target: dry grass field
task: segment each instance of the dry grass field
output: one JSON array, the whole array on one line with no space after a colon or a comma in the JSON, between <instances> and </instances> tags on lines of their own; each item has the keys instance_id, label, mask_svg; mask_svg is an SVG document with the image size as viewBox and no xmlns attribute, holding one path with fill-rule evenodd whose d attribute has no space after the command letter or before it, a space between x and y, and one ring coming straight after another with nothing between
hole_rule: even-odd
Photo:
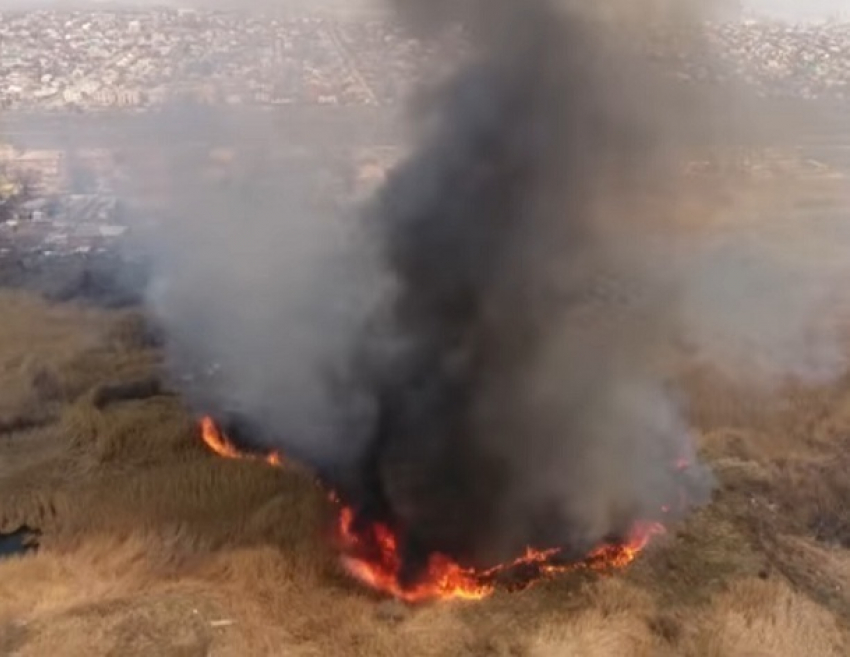
<instances>
[{"instance_id":1,"label":"dry grass field","mask_svg":"<svg viewBox=\"0 0 850 657\"><path fill-rule=\"evenodd\" d=\"M325 496L304 472L251 461L229 461L214 456L201 445L195 423L178 398L156 385L160 356L134 312L92 310L71 304L53 305L19 292L0 290L0 533L24 526L41 531L39 551L0 560L0 655L162 657L273 655L287 656L452 657L459 655L545 657L683 656L688 657L843 657L850 648L850 374L827 385L790 385L767 396L696 363L681 368L702 453L719 481L711 503L657 540L628 570L605 576L574 573L518 593L499 593L479 603L452 602L410 607L380 598L344 577L326 537L332 513Z\"/></svg>"}]
</instances>

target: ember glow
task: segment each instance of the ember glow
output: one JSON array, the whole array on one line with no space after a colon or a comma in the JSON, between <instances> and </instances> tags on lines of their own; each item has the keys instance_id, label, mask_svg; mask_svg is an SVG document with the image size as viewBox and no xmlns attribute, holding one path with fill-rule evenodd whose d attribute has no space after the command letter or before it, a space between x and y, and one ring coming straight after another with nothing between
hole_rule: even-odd
<instances>
[{"instance_id":1,"label":"ember glow","mask_svg":"<svg viewBox=\"0 0 850 657\"><path fill-rule=\"evenodd\" d=\"M370 588L407 602L422 602L432 600L480 600L492 594L501 583L509 590L522 590L541 580L581 569L604 571L621 568L630 564L655 536L665 533L664 526L657 522L636 523L625 541L600 545L581 560L565 560L560 548L542 549L527 548L525 554L510 562L485 570L464 568L447 556L439 553L431 554L424 572L415 584L403 585L401 574L403 566L398 533L386 524L379 522L358 523L354 509L344 504L332 490L328 492L329 499L339 510L335 531L337 544L341 552L341 564L350 575ZM254 454L242 451L228 438L211 417L203 417L200 422L201 439L216 454L225 458L259 460L278 468L285 462L279 453Z\"/></svg>"}]
</instances>

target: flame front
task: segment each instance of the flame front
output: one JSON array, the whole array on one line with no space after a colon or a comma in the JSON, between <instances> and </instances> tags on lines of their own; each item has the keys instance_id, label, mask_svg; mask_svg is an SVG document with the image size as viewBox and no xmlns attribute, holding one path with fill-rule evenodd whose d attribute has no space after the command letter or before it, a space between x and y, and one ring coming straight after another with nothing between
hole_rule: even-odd
<instances>
[{"instance_id":1,"label":"flame front","mask_svg":"<svg viewBox=\"0 0 850 657\"><path fill-rule=\"evenodd\" d=\"M213 452L222 457L232 459L260 459L273 466L281 466L283 462L282 458L278 452L272 451L264 455L253 454L239 450L217 425L211 417L207 416L200 419L200 428L202 440Z\"/></svg>"},{"instance_id":2,"label":"flame front","mask_svg":"<svg viewBox=\"0 0 850 657\"><path fill-rule=\"evenodd\" d=\"M431 555L425 572L418 583L409 587L402 587L399 576L402 567L397 538L394 532L383 523L373 523L363 532L353 532L355 514L351 508L343 506L340 510L338 525L338 539L343 554L342 562L348 573L371 588L385 592L399 599L412 602L434 599L454 598L472 600L482 599L494 591L494 586L483 582L476 572L464 569L447 557L437 553Z\"/></svg>"},{"instance_id":3,"label":"flame front","mask_svg":"<svg viewBox=\"0 0 850 657\"><path fill-rule=\"evenodd\" d=\"M626 541L598 546L581 561L559 562L562 552L560 548L538 550L529 547L523 555L512 561L486 570L464 568L444 554L431 553L426 568L415 584L406 587L401 581L402 561L397 533L385 524L375 521L355 530L356 511L341 502L335 491L328 491L329 499L340 509L335 532L343 566L350 575L367 586L407 602L454 599L481 600L496 591L498 577L521 570L529 574L513 588L524 588L540 580L583 568L598 571L622 568L630 564L654 537L665 532L664 526L656 522L636 523ZM254 454L240 451L209 416L200 420L201 438L214 453L225 458L260 460L277 468L285 462L279 453Z\"/></svg>"},{"instance_id":4,"label":"flame front","mask_svg":"<svg viewBox=\"0 0 850 657\"><path fill-rule=\"evenodd\" d=\"M599 571L622 568L630 564L646 546L654 536L664 533L666 529L659 523L639 523L634 526L629 538L622 543L601 545L582 560L563 563L557 561L563 551L559 548L540 550L528 547L523 555L512 561L484 570L463 568L447 556L437 553L431 554L424 573L414 586L405 587L400 584L401 561L396 534L383 524L374 522L365 531L355 532L353 528L355 516L351 507L341 507L338 528L343 565L349 574L368 586L408 602L451 599L480 600L494 593L499 576L524 569L529 573L526 579L515 585L515 589L525 588L540 580L584 568Z\"/></svg>"}]
</instances>

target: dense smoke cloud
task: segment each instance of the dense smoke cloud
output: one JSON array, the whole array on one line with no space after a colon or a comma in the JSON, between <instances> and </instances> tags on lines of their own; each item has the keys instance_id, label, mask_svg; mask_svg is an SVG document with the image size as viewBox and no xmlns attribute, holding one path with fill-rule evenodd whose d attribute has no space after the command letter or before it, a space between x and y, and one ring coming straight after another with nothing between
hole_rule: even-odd
<instances>
[{"instance_id":1,"label":"dense smoke cloud","mask_svg":"<svg viewBox=\"0 0 850 657\"><path fill-rule=\"evenodd\" d=\"M460 20L472 47L455 76L418 99L412 155L399 166L359 217L317 208L306 173L263 168L263 177L281 176L267 187L183 191L192 204L180 209L169 247L160 253L160 276L150 298L170 338L170 359L178 375L215 362L215 373L188 387L194 404L251 425L251 436L308 461L358 505L361 517L386 520L397 528L414 575L418 558L438 549L468 564L487 565L515 555L528 545L563 546L577 556L604 540L622 538L635 520L653 518L686 487L692 503L704 499L707 478L696 462L681 393L669 382L665 366L672 346L684 341L720 363L736 361L738 339L773 327L765 342L782 372L808 367L804 326L810 292L803 290L790 322L777 329L785 305L739 314L740 296L780 281L772 267L728 269L720 249L682 240L676 231L685 159L718 139L717 102L681 85L642 55L640 17L633 3L609 3L607 15L590 15L575 3L500 1L418 2L395 0L398 16L428 39ZM652 18L668 17L661 2L645 4ZM608 21L620 6L631 8L622 21ZM683 459L693 464L685 477L675 466ZM834 352L818 348L817 352L834 365ZM679 2L676 18L694 18Z\"/></svg>"},{"instance_id":2,"label":"dense smoke cloud","mask_svg":"<svg viewBox=\"0 0 850 657\"><path fill-rule=\"evenodd\" d=\"M354 220L318 196L325 191L316 179L315 162L261 161L247 175L215 185L183 175L167 243L158 247L157 277L148 295L169 338L169 364L195 408L215 411L251 425L250 440L258 444L281 440L291 457L322 463L340 457L355 435L330 383L342 363L349 359L357 333L381 294L382 282L372 247Z\"/></svg>"},{"instance_id":3,"label":"dense smoke cloud","mask_svg":"<svg viewBox=\"0 0 850 657\"><path fill-rule=\"evenodd\" d=\"M394 518L404 537L409 558L438 550L483 567L518 554L526 545L565 546L581 555L603 540L625 536L634 520L656 516L666 500L677 498L676 460L693 457L682 413L664 387L658 362L677 329L677 283L647 261L655 247L645 225L651 200L666 194L682 149L700 125L682 113L683 102L624 45L614 47L614 30L545 2L502 2L449 4L465 22L475 47L469 64L438 93L421 117L424 128L413 157L394 172L372 209L388 268L398 277L388 328L398 348L378 367L379 425L366 468L373 471L366 489L379 495L363 513ZM402 3L409 19L434 30L449 6Z\"/></svg>"}]
</instances>

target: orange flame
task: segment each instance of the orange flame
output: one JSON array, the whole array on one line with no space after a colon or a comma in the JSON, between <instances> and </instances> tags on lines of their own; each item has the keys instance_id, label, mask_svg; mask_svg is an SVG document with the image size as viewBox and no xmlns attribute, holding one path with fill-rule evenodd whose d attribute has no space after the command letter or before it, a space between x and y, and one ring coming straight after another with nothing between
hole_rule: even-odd
<instances>
[{"instance_id":1,"label":"orange flame","mask_svg":"<svg viewBox=\"0 0 850 657\"><path fill-rule=\"evenodd\" d=\"M493 585L482 583L474 571L464 569L442 554L432 554L425 573L417 584L411 587L402 587L399 576L402 565L395 534L384 524L374 523L365 536L353 531L354 513L350 507L342 507L340 511L338 530L340 546L343 552L342 562L348 573L368 586L402 600L412 602L434 599L457 598L471 600L482 599L494 591ZM377 551L373 558L354 556L365 549L371 551Z\"/></svg>"},{"instance_id":2,"label":"orange flame","mask_svg":"<svg viewBox=\"0 0 850 657\"><path fill-rule=\"evenodd\" d=\"M625 542L600 545L579 562L557 562L563 551L559 548L539 550L528 547L525 554L510 562L485 570L464 568L447 556L439 553L431 553L424 573L413 586L404 586L401 581L402 561L396 534L388 525L373 521L365 530L354 530L355 513L352 508L344 505L334 491L329 491L329 500L340 508L336 532L343 567L350 575L367 586L407 602L454 599L481 600L495 592L497 577L528 566L533 576L516 588L530 586L538 580L584 568L599 571L622 568L630 564L655 536L666 532L662 524L655 522L636 523ZM278 467L285 461L277 451L262 455L241 452L208 416L200 420L201 438L213 452L226 458L263 460L267 464Z\"/></svg>"},{"instance_id":3,"label":"orange flame","mask_svg":"<svg viewBox=\"0 0 850 657\"><path fill-rule=\"evenodd\" d=\"M284 463L280 453L272 451L264 455L253 454L239 450L228 437L216 424L212 417L206 416L200 419L200 428L202 440L213 452L222 457L230 459L241 459L262 460L270 465L279 467Z\"/></svg>"},{"instance_id":4,"label":"orange flame","mask_svg":"<svg viewBox=\"0 0 850 657\"><path fill-rule=\"evenodd\" d=\"M584 568L596 571L604 571L628 566L655 536L666 532L661 523L639 523L635 525L628 540L620 544L606 544L594 549L583 561L560 563L555 561L561 554L561 548L542 550L527 548L525 554L513 561L485 570L465 569L445 555L437 553L431 554L424 574L417 584L407 588L401 585L399 576L402 566L395 534L384 524L374 523L364 535L353 531L354 514L351 508L343 507L340 512L338 532L343 553L342 563L349 574L368 586L407 602L417 602L439 599L481 600L496 591L496 580L499 576L527 566L533 567L533 575L528 581L514 588L524 588L533 584L538 580ZM365 553L369 557L356 555Z\"/></svg>"}]
</instances>

